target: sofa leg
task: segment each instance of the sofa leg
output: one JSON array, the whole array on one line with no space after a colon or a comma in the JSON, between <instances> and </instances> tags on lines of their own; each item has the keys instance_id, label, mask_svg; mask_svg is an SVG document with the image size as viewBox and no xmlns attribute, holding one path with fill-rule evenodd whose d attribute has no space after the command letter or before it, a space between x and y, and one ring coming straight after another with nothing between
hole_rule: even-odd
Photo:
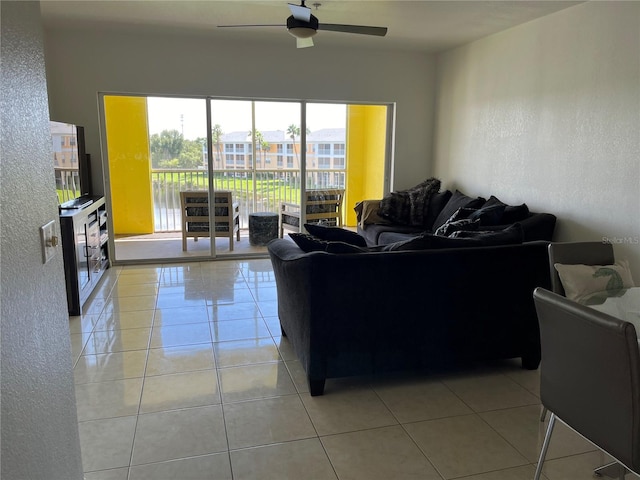
<instances>
[{"instance_id":1,"label":"sofa leg","mask_svg":"<svg viewBox=\"0 0 640 480\"><path fill-rule=\"evenodd\" d=\"M537 369L540 363L540 356L538 355L528 356L530 355L525 355L521 357L522 367L524 369L531 370L533 370Z\"/></svg>"},{"instance_id":2,"label":"sofa leg","mask_svg":"<svg viewBox=\"0 0 640 480\"><path fill-rule=\"evenodd\" d=\"M312 396L318 396L323 395L325 383L325 379L324 378L320 379L313 379L309 378L308 381L309 382L310 394Z\"/></svg>"}]
</instances>

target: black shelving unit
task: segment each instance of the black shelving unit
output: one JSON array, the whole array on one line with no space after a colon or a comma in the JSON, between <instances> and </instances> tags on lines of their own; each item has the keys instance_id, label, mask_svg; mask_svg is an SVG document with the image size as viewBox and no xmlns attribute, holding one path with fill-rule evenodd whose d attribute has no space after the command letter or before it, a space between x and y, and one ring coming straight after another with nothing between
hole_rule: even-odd
<instances>
[{"instance_id":1,"label":"black shelving unit","mask_svg":"<svg viewBox=\"0 0 640 480\"><path fill-rule=\"evenodd\" d=\"M110 265L108 247L108 240L107 213L104 197L88 197L92 202L80 208L60 209L60 221L68 306L70 315L81 315L82 306L93 291L106 270Z\"/></svg>"}]
</instances>

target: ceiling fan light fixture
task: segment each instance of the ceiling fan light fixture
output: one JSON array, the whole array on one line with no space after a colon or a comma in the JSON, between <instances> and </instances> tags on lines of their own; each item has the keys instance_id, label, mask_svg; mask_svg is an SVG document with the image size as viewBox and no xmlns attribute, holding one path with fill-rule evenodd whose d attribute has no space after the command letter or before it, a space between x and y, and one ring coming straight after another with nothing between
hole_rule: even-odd
<instances>
[{"instance_id":1,"label":"ceiling fan light fixture","mask_svg":"<svg viewBox=\"0 0 640 480\"><path fill-rule=\"evenodd\" d=\"M312 37L308 37L310 38L296 38L296 46L298 49L312 47L314 46L314 43Z\"/></svg>"},{"instance_id":2,"label":"ceiling fan light fixture","mask_svg":"<svg viewBox=\"0 0 640 480\"><path fill-rule=\"evenodd\" d=\"M288 29L290 34L295 37L303 39L310 38L316 35L317 31L311 28L307 27L296 27Z\"/></svg>"}]
</instances>

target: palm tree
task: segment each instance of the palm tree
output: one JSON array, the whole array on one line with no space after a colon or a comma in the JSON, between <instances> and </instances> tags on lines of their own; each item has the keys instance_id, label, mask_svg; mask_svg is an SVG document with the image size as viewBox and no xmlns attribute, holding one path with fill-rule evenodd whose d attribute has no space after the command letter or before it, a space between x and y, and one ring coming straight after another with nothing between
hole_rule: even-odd
<instances>
[{"instance_id":1,"label":"palm tree","mask_svg":"<svg viewBox=\"0 0 640 480\"><path fill-rule=\"evenodd\" d=\"M297 151L295 147L295 140L296 136L300 136L301 131L299 126L292 124L288 127L286 134L287 133L292 140L292 146L294 153L296 157L296 162L299 166L299 161Z\"/></svg>"},{"instance_id":2,"label":"palm tree","mask_svg":"<svg viewBox=\"0 0 640 480\"><path fill-rule=\"evenodd\" d=\"M263 158L263 164L265 163L266 159L267 153L270 149L270 145L266 140L262 139L260 142L260 148L262 152Z\"/></svg>"},{"instance_id":3,"label":"palm tree","mask_svg":"<svg viewBox=\"0 0 640 480\"><path fill-rule=\"evenodd\" d=\"M252 137L252 142L255 142L256 150L259 151L263 161L263 167L264 165L264 159L265 161L267 151L270 149L270 145L264 138L263 134L259 131L255 129L255 133L253 136L251 130L248 134L249 137Z\"/></svg>"},{"instance_id":4,"label":"palm tree","mask_svg":"<svg viewBox=\"0 0 640 480\"><path fill-rule=\"evenodd\" d=\"M212 129L212 141L215 145L217 155L217 159L219 163L218 167L222 167L221 156L221 141L224 134L220 125L216 123Z\"/></svg>"}]
</instances>

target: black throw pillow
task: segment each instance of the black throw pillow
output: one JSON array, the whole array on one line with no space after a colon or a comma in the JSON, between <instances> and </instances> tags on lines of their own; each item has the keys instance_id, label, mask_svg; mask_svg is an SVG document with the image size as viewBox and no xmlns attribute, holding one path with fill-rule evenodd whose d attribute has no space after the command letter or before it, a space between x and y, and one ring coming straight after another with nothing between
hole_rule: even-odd
<instances>
[{"instance_id":1,"label":"black throw pillow","mask_svg":"<svg viewBox=\"0 0 640 480\"><path fill-rule=\"evenodd\" d=\"M470 214L468 218L472 220L479 220L481 226L485 226L498 225L502 224L502 220L503 214L507 205L495 204L486 205L490 202L486 202L482 207Z\"/></svg>"},{"instance_id":2,"label":"black throw pillow","mask_svg":"<svg viewBox=\"0 0 640 480\"><path fill-rule=\"evenodd\" d=\"M452 191L446 190L436 194L432 196L428 206L427 215L424 226L426 230L433 230L433 225L435 220L444 207L450 199L452 195Z\"/></svg>"},{"instance_id":3,"label":"black throw pillow","mask_svg":"<svg viewBox=\"0 0 640 480\"><path fill-rule=\"evenodd\" d=\"M329 241L321 240L309 234L297 233L289 233L290 238L306 253L316 251L321 251L338 254L343 253L359 253L366 252L369 251L365 248L358 247L341 241Z\"/></svg>"},{"instance_id":4,"label":"black throw pillow","mask_svg":"<svg viewBox=\"0 0 640 480\"><path fill-rule=\"evenodd\" d=\"M513 223L521 221L527 218L530 212L527 205L524 203L517 206L507 206L502 216L502 222L505 224Z\"/></svg>"},{"instance_id":5,"label":"black throw pillow","mask_svg":"<svg viewBox=\"0 0 640 480\"><path fill-rule=\"evenodd\" d=\"M367 247L366 240L362 236L355 232L338 227L328 226L317 224L311 224L307 223L303 225L307 231L316 238L327 241L339 241L361 247Z\"/></svg>"},{"instance_id":6,"label":"black throw pillow","mask_svg":"<svg viewBox=\"0 0 640 480\"><path fill-rule=\"evenodd\" d=\"M501 201L496 197L492 195L488 199L483 206L484 207L486 206L501 205L506 207L507 205Z\"/></svg>"},{"instance_id":7,"label":"black throw pillow","mask_svg":"<svg viewBox=\"0 0 640 480\"><path fill-rule=\"evenodd\" d=\"M432 231L436 230L441 226L460 208L472 208L476 209L481 207L485 203L485 199L479 197L475 198L469 197L461 192L456 190L447 203L443 208L436 218L432 226Z\"/></svg>"},{"instance_id":8,"label":"black throw pillow","mask_svg":"<svg viewBox=\"0 0 640 480\"><path fill-rule=\"evenodd\" d=\"M528 206L524 203L520 205L514 206L508 205L502 202L496 197L492 195L483 206L483 208L488 206L499 205L503 205L505 208L500 220L502 224L509 224L517 222L523 220L529 216L529 211Z\"/></svg>"}]
</instances>

